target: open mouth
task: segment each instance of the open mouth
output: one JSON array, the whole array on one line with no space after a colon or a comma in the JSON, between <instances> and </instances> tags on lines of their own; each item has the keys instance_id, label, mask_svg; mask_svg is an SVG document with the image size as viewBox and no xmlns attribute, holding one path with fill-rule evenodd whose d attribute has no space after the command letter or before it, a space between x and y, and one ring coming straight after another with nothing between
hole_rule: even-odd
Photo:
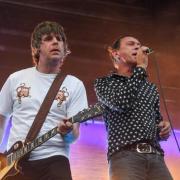
<instances>
[{"instance_id":1,"label":"open mouth","mask_svg":"<svg viewBox=\"0 0 180 180\"><path fill-rule=\"evenodd\" d=\"M60 50L58 49L52 49L50 52L54 54L59 54L60 52Z\"/></svg>"},{"instance_id":2,"label":"open mouth","mask_svg":"<svg viewBox=\"0 0 180 180\"><path fill-rule=\"evenodd\" d=\"M135 56L136 58L137 52L135 52L131 54L133 55L131 56Z\"/></svg>"}]
</instances>

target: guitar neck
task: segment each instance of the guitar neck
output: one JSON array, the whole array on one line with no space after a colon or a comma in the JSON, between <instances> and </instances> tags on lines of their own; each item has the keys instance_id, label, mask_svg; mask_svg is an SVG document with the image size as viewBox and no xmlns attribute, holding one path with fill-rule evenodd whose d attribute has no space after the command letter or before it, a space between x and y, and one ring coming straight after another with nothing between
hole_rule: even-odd
<instances>
[{"instance_id":1,"label":"guitar neck","mask_svg":"<svg viewBox=\"0 0 180 180\"><path fill-rule=\"evenodd\" d=\"M71 118L70 119L71 122L74 123L79 122L81 123L93 118L98 116L102 115L103 109L102 105L100 103L96 103L95 105L88 107L88 108L81 111Z\"/></svg>"},{"instance_id":2,"label":"guitar neck","mask_svg":"<svg viewBox=\"0 0 180 180\"><path fill-rule=\"evenodd\" d=\"M33 141L23 145L23 147L19 149L14 152L9 154L7 157L7 163L10 164L14 161L18 160L19 159L27 154L37 147L39 146L54 136L58 133L57 128L56 126L55 128L54 128L50 130L46 133L39 137L34 140ZM91 106L88 108L81 111L71 118L67 120L71 121L70 122L74 123L78 122L81 123L90 119L94 117L98 116L102 114L102 108L100 104L98 103L93 106Z\"/></svg>"},{"instance_id":3,"label":"guitar neck","mask_svg":"<svg viewBox=\"0 0 180 180\"><path fill-rule=\"evenodd\" d=\"M46 133L39 137L34 140L33 141L26 144L21 148L14 152L8 155L7 158L8 164L11 164L12 162L17 160L24 156L30 152L34 149L36 148L54 136L58 133L57 128L58 127L56 127L52 129Z\"/></svg>"}]
</instances>

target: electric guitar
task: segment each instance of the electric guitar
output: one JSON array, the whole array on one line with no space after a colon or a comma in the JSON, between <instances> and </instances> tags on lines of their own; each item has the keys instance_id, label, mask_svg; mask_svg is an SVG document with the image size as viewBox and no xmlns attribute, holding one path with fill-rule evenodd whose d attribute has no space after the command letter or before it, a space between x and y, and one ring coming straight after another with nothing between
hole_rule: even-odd
<instances>
[{"instance_id":1,"label":"electric guitar","mask_svg":"<svg viewBox=\"0 0 180 180\"><path fill-rule=\"evenodd\" d=\"M11 147L9 151L3 154L4 153L0 153L0 180L4 180L9 176L13 176L20 172L20 168L18 164L19 161L34 149L36 148L54 136L58 133L58 130L56 126L55 128L54 128L43 135L26 144L22 144L24 143L20 141L18 141ZM73 123L79 122L80 123L81 123L86 121L94 117L99 116L102 114L102 109L101 105L97 103L98 104L93 105L88 108L81 111L71 118L68 120Z\"/></svg>"}]
</instances>

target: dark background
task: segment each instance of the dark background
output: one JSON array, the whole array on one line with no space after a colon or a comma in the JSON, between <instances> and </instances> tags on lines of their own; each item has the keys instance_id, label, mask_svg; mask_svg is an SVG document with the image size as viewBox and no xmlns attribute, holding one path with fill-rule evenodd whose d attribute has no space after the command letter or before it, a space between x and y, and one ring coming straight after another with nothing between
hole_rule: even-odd
<instances>
[{"instance_id":1,"label":"dark background","mask_svg":"<svg viewBox=\"0 0 180 180\"><path fill-rule=\"evenodd\" d=\"M46 20L56 21L64 27L72 53L67 57L64 67L65 71L78 77L83 81L87 89L89 104L94 104L96 100L93 88L93 82L97 77L105 75L112 70L112 65L105 48L109 45L120 35L131 35L138 38L143 44L154 49L154 54L150 55L149 66L149 79L159 86L157 71L157 64L159 71L162 89L173 127L180 130L180 123L179 119L180 115L180 62L179 58L180 52L180 2L171 0L80 0L18 0L10 1L0 0L0 88L10 74L15 71L32 66L31 52L30 47L30 39L31 33L36 25L40 22ZM162 102L161 109L165 119L168 119Z\"/></svg>"}]
</instances>

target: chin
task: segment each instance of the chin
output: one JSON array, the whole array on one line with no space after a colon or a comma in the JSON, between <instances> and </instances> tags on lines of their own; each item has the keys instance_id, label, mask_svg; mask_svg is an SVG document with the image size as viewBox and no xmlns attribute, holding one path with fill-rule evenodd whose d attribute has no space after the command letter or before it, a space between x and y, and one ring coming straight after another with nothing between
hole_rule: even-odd
<instances>
[{"instance_id":1,"label":"chin","mask_svg":"<svg viewBox=\"0 0 180 180\"><path fill-rule=\"evenodd\" d=\"M136 60L132 60L128 62L130 63L129 64L133 65L134 66L138 65L137 64Z\"/></svg>"},{"instance_id":2,"label":"chin","mask_svg":"<svg viewBox=\"0 0 180 180\"><path fill-rule=\"evenodd\" d=\"M132 62L132 64L136 66L137 64L137 62L135 58Z\"/></svg>"},{"instance_id":3,"label":"chin","mask_svg":"<svg viewBox=\"0 0 180 180\"><path fill-rule=\"evenodd\" d=\"M51 65L55 66L59 64L61 60L59 59L61 58L54 58L50 60L49 63Z\"/></svg>"}]
</instances>

